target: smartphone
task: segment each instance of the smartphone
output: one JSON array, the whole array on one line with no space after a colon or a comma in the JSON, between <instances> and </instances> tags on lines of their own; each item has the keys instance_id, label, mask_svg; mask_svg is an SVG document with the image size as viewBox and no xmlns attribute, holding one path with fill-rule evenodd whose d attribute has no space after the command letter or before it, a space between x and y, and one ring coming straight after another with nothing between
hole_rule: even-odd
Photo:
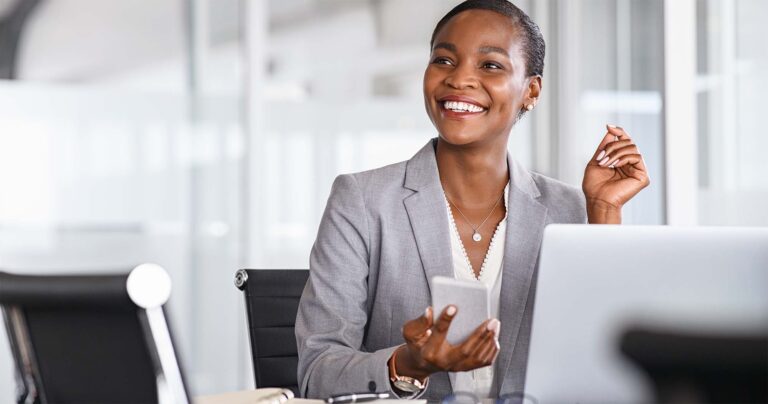
<instances>
[{"instance_id":1,"label":"smartphone","mask_svg":"<svg viewBox=\"0 0 768 404\"><path fill-rule=\"evenodd\" d=\"M431 285L432 302L434 321L438 319L444 309L451 304L457 307L458 311L452 321L447 334L446 339L450 344L455 345L461 344L484 321L490 318L490 304L489 291L483 283L464 281L447 277L437 276L432 278Z\"/></svg>"}]
</instances>

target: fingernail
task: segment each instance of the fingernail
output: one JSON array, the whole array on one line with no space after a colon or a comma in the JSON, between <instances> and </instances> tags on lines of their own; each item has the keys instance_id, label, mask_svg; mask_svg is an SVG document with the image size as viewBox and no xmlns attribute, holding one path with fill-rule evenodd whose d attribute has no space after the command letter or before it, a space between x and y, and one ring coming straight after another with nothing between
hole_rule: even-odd
<instances>
[{"instance_id":1,"label":"fingernail","mask_svg":"<svg viewBox=\"0 0 768 404\"><path fill-rule=\"evenodd\" d=\"M608 123L607 127L612 129L616 129L617 127L617 126L609 124Z\"/></svg>"},{"instance_id":2,"label":"fingernail","mask_svg":"<svg viewBox=\"0 0 768 404\"><path fill-rule=\"evenodd\" d=\"M498 331L500 323L499 320L495 318L488 322L486 329L487 327L487 330L492 331L496 334L498 334Z\"/></svg>"},{"instance_id":3,"label":"fingernail","mask_svg":"<svg viewBox=\"0 0 768 404\"><path fill-rule=\"evenodd\" d=\"M605 156L605 152L603 149L596 158L597 161L599 161Z\"/></svg>"},{"instance_id":4,"label":"fingernail","mask_svg":"<svg viewBox=\"0 0 768 404\"><path fill-rule=\"evenodd\" d=\"M500 324L499 320L494 318L490 321L489 321L487 325L487 329L494 332L494 334L498 336L499 332Z\"/></svg>"},{"instance_id":5,"label":"fingernail","mask_svg":"<svg viewBox=\"0 0 768 404\"><path fill-rule=\"evenodd\" d=\"M447 309L446 314L447 312L447 315L451 316L455 315L456 311L456 307L452 305L450 305Z\"/></svg>"},{"instance_id":6,"label":"fingernail","mask_svg":"<svg viewBox=\"0 0 768 404\"><path fill-rule=\"evenodd\" d=\"M427 337L431 336L432 332L431 328L430 330L429 328L425 333L426 337Z\"/></svg>"},{"instance_id":7,"label":"fingernail","mask_svg":"<svg viewBox=\"0 0 768 404\"><path fill-rule=\"evenodd\" d=\"M427 318L431 317L430 316L430 307L428 307L425 309L424 316Z\"/></svg>"},{"instance_id":8,"label":"fingernail","mask_svg":"<svg viewBox=\"0 0 768 404\"><path fill-rule=\"evenodd\" d=\"M609 160L609 156L608 158L607 156L603 158L599 163L600 166L604 166Z\"/></svg>"}]
</instances>

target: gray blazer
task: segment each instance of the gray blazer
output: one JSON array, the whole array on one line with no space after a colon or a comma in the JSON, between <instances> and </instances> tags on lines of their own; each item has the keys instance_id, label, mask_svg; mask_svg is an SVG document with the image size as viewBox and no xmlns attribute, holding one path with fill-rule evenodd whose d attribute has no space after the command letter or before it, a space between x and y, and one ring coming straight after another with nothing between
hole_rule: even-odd
<instances>
[{"instance_id":1,"label":"gray blazer","mask_svg":"<svg viewBox=\"0 0 768 404\"><path fill-rule=\"evenodd\" d=\"M432 139L410 160L365 172L338 176L333 185L310 258L310 275L299 305L296 327L298 350L298 381L303 397L322 398L346 392L390 391L387 362L395 348L404 343L401 332L404 323L421 315L431 301L429 281L434 275L453 276L448 219L435 156L436 139ZM501 349L495 363L494 389L499 395L523 390L525 378L538 259L544 228L549 223L584 223L586 219L585 201L581 190L527 170L508 157L511 179L499 317L501 322L500 343ZM439 400L453 391L447 373L432 374L424 399Z\"/></svg>"}]
</instances>

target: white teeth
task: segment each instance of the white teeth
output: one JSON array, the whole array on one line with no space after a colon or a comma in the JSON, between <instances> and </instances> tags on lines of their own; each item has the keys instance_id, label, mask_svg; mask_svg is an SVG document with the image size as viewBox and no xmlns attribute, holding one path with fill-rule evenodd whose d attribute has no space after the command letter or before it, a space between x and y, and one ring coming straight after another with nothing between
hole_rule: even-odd
<instances>
[{"instance_id":1,"label":"white teeth","mask_svg":"<svg viewBox=\"0 0 768 404\"><path fill-rule=\"evenodd\" d=\"M471 104L463 102L453 101L444 101L444 108L452 110L458 112L483 112L484 108Z\"/></svg>"}]
</instances>

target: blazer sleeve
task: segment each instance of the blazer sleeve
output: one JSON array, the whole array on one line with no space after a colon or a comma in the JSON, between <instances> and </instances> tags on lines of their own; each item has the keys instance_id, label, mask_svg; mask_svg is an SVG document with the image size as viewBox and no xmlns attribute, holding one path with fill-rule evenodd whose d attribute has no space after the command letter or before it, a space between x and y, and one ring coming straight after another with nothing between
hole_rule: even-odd
<instances>
[{"instance_id":1,"label":"blazer sleeve","mask_svg":"<svg viewBox=\"0 0 768 404\"><path fill-rule=\"evenodd\" d=\"M368 291L369 259L370 255L368 218L362 193L353 175L340 175L334 182L310 257L310 275L300 301L295 328L299 360L297 374L301 395L310 398L324 398L346 392L389 391L389 383L387 362L396 347L366 353L362 345L368 319L369 296Z\"/></svg>"}]
</instances>

